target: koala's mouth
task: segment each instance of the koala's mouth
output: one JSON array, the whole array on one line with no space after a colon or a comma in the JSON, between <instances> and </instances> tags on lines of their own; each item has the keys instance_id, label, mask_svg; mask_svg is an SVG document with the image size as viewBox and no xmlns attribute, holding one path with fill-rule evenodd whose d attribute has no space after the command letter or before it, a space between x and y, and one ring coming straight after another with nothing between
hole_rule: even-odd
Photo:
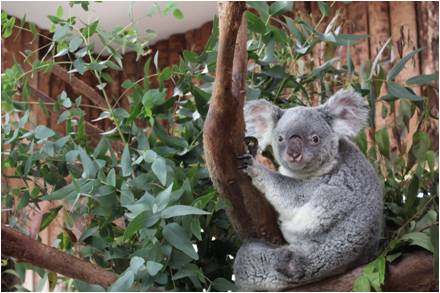
<instances>
[{"instance_id":1,"label":"koala's mouth","mask_svg":"<svg viewBox=\"0 0 440 293\"><path fill-rule=\"evenodd\" d=\"M293 156L286 154L285 157L285 161L286 161L291 164L299 165L303 165L303 155L301 154L299 154L295 156Z\"/></svg>"}]
</instances>

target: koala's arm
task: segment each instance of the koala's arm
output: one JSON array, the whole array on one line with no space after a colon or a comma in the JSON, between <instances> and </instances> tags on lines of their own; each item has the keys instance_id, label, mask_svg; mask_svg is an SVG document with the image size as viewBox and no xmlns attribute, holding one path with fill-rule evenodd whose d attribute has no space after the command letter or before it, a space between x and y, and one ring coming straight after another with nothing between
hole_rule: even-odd
<instances>
[{"instance_id":1,"label":"koala's arm","mask_svg":"<svg viewBox=\"0 0 440 293\"><path fill-rule=\"evenodd\" d=\"M244 170L252 179L253 185L264 194L267 199L273 206L279 212L286 208L295 206L297 202L296 193L297 189L301 184L299 180L279 174L268 169L254 159L252 159L249 166Z\"/></svg>"}]
</instances>

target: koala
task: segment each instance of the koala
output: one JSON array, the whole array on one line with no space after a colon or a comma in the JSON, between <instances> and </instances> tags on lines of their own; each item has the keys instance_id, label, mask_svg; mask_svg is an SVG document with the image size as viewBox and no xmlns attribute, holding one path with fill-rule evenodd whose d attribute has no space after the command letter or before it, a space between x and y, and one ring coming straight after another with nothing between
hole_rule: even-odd
<instances>
[{"instance_id":1,"label":"koala","mask_svg":"<svg viewBox=\"0 0 440 293\"><path fill-rule=\"evenodd\" d=\"M341 90L332 96L322 105L315 107L296 107L283 110L265 100L247 102L244 109L247 135L255 137L262 151L270 144L280 169L276 173L264 167L249 154L239 157L242 169L251 177L253 185L262 192L278 213L280 229L288 245L277 247L261 241L246 240L237 253L234 265L234 272L238 288L247 291L278 291L310 283L332 275L338 274L370 260L377 255L382 226L383 204L383 191L374 168L351 141L366 124L368 117L368 105L360 95L352 90Z\"/></svg>"}]
</instances>

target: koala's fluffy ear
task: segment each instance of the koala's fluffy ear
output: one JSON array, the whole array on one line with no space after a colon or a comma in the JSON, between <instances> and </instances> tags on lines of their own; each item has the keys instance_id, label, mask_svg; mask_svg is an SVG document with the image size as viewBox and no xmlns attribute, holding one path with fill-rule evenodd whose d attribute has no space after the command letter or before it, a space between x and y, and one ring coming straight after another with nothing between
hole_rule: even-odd
<instances>
[{"instance_id":1,"label":"koala's fluffy ear","mask_svg":"<svg viewBox=\"0 0 440 293\"><path fill-rule=\"evenodd\" d=\"M257 138L260 147L263 151L271 142L271 138L273 130L277 122L281 116L283 112L283 110L269 102L265 100L254 100L246 103L244 107L244 115L246 127L246 136L253 136Z\"/></svg>"},{"instance_id":2,"label":"koala's fluffy ear","mask_svg":"<svg viewBox=\"0 0 440 293\"><path fill-rule=\"evenodd\" d=\"M354 138L362 128L366 126L368 121L368 105L362 96L353 90L340 90L327 100L327 102L320 107L327 117L334 130L338 135Z\"/></svg>"}]
</instances>

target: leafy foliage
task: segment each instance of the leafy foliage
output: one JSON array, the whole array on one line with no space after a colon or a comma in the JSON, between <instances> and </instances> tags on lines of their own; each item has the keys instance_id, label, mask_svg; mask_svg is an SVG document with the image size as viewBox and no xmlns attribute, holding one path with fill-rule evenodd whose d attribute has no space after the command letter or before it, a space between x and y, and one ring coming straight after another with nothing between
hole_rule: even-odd
<instances>
[{"instance_id":1,"label":"leafy foliage","mask_svg":"<svg viewBox=\"0 0 440 293\"><path fill-rule=\"evenodd\" d=\"M39 230L45 229L62 211L63 217L63 230L54 244L57 248L79 256L120 274L110 291L145 290L160 287L169 290L235 290L232 280L232 258L240 243L225 215L225 204L219 199L210 182L203 160L201 134L214 79L218 27L215 19L211 37L202 53L184 51L180 63L163 68L158 68L158 54L151 56L147 46L155 34L151 32L142 38L131 23L108 32L103 30L98 20L91 23L80 22L75 16L66 17L60 7L54 16L50 16L52 36L50 46L43 59L31 62L28 54L25 60L33 65L30 73L17 64L2 73L2 142L2 171L13 170L5 177L22 179L24 186L11 188L2 192L4 208L11 209L10 225L26 232L26 227L20 220L28 205L38 209L42 200L54 201L58 205L45 213ZM386 277L385 267L413 245L419 246L434 253L438 261L438 154L432 150L429 136L421 129L425 122L438 119L430 113L426 97L415 93L416 86L436 88L438 75L418 75L399 85L395 78L420 50L415 50L399 60L391 60L394 65L386 75L382 53L393 48L388 41L375 59L364 62L358 69L353 65L350 48L367 36L340 34L340 13L333 13L330 3L320 2L321 19L317 22L304 15L291 18L285 14L292 10L293 2L280 1L270 5L265 2L248 2L255 12L246 12L249 30L248 52L250 60L248 71L247 99L266 98L284 107L319 104L341 87L352 87L368 98L372 111L369 128L358 137L358 145L374 165L384 182L387 226L383 253L367 266L355 285L355 290L380 290ZM108 105L97 120L110 120L114 128L102 135L96 146L85 133L85 116L80 97L69 97L63 92L53 107L59 114L58 122L65 127L65 135L43 125L34 125L29 118L29 74L49 70L56 64L66 64L73 75L91 71L97 81L97 87ZM105 69L123 70L122 53L132 49L138 57L147 56L143 80L124 80L121 87L131 91L128 110L112 105L105 89L111 79ZM16 263L15 272L23 281L25 268L33 269L53 284L57 282L57 275L25 264ZM374 120L376 105L381 105L383 118L397 117L391 132L388 128L377 129ZM155 5L149 13L173 14L179 20L184 16L173 2L162 8ZM66 280L67 289L99 291L103 289L83 282ZM16 21L2 12L2 37L9 37ZM313 50L317 45L324 48L324 63L318 67L313 60ZM91 36L97 36L104 45L100 53L95 54ZM410 120L415 122L416 128L409 141L403 139L410 131ZM88 11L88 2L72 1L71 5L80 5ZM325 29L321 26L323 17L333 17ZM346 48L345 61L337 55L339 48ZM157 77L159 87L152 88L149 81ZM173 95L167 98L167 86L175 87ZM155 64L156 74L149 73L149 64ZM77 223L85 223L86 227L77 232ZM147 128L139 127L139 119L147 122ZM381 90L387 88L389 95L381 96ZM64 55L70 61L60 61Z\"/></svg>"}]
</instances>

